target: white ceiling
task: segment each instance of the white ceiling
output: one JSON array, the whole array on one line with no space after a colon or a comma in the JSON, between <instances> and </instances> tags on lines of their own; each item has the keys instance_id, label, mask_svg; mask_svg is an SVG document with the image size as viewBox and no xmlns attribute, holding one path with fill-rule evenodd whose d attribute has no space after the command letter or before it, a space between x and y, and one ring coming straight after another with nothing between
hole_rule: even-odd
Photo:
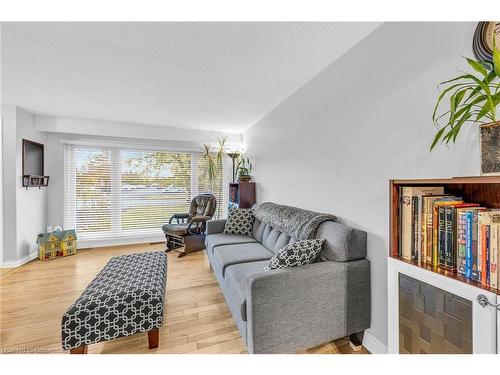
<instances>
[{"instance_id":1,"label":"white ceiling","mask_svg":"<svg viewBox=\"0 0 500 375\"><path fill-rule=\"evenodd\" d=\"M2 101L40 114L172 126L186 128L240 132L249 127L377 27L378 23L117 23L2 23Z\"/></svg>"}]
</instances>

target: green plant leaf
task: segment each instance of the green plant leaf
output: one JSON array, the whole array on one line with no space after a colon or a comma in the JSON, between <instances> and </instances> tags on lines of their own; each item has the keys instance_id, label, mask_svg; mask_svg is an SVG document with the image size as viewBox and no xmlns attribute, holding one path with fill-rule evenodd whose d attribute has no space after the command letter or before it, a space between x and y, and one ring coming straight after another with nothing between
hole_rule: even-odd
<instances>
[{"instance_id":1,"label":"green plant leaf","mask_svg":"<svg viewBox=\"0 0 500 375\"><path fill-rule=\"evenodd\" d=\"M476 71L480 73L484 76L486 77L488 74L488 72L484 65L476 61L469 58L466 58L467 61L470 66Z\"/></svg>"},{"instance_id":2,"label":"green plant leaf","mask_svg":"<svg viewBox=\"0 0 500 375\"><path fill-rule=\"evenodd\" d=\"M430 147L431 152L433 149L437 144L441 138L443 134L446 129L446 127L444 127L440 129L435 136L435 137Z\"/></svg>"},{"instance_id":3,"label":"green plant leaf","mask_svg":"<svg viewBox=\"0 0 500 375\"><path fill-rule=\"evenodd\" d=\"M496 39L497 38L493 37L493 60L494 70L497 76L500 77L500 51L496 46Z\"/></svg>"},{"instance_id":4,"label":"green plant leaf","mask_svg":"<svg viewBox=\"0 0 500 375\"><path fill-rule=\"evenodd\" d=\"M497 71L500 66L500 51L495 48L497 59L494 64L479 62L472 59L466 58L468 65L475 72L462 74L457 77L442 82L439 86L444 88L439 95L432 114L432 119L437 128L437 132L431 145L430 150L434 149L438 143L443 143L455 142L459 133L464 124L468 122L473 123L483 123L487 121L494 121L496 113L496 108L500 103L500 85L499 76Z\"/></svg>"}]
</instances>

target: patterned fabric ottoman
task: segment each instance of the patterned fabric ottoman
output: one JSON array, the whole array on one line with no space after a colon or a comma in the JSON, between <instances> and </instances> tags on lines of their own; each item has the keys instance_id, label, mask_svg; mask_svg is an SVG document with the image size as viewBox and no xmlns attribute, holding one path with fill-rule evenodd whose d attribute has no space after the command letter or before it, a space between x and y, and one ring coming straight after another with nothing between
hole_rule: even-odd
<instances>
[{"instance_id":1,"label":"patterned fabric ottoman","mask_svg":"<svg viewBox=\"0 0 500 375\"><path fill-rule=\"evenodd\" d=\"M76 301L69 308L62 318L62 348L73 353L87 353L87 345L141 332L148 332L149 345L150 349L158 347L159 339L159 333L158 328L162 326L167 270L167 255L162 251L149 252L113 257L91 283L87 287Z\"/></svg>"}]
</instances>

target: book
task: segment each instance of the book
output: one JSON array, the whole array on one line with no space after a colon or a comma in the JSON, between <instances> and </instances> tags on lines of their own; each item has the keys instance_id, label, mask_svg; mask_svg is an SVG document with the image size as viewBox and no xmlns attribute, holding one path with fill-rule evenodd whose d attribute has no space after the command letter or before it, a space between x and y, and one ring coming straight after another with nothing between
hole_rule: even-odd
<instances>
[{"instance_id":1,"label":"book","mask_svg":"<svg viewBox=\"0 0 500 375\"><path fill-rule=\"evenodd\" d=\"M490 286L495 289L499 289L500 279L498 269L498 265L500 261L499 256L499 252L500 242L499 244L500 236L500 224L492 223L490 227Z\"/></svg>"},{"instance_id":2,"label":"book","mask_svg":"<svg viewBox=\"0 0 500 375\"><path fill-rule=\"evenodd\" d=\"M467 208L457 208L456 211L456 244L457 272L462 275L466 276L466 229L467 221L466 216L467 212Z\"/></svg>"},{"instance_id":3,"label":"book","mask_svg":"<svg viewBox=\"0 0 500 375\"><path fill-rule=\"evenodd\" d=\"M446 212L446 206L439 206L438 209L438 229L437 246L438 250L437 255L438 259L436 265L444 267L445 263L445 244L446 230L445 226Z\"/></svg>"},{"instance_id":4,"label":"book","mask_svg":"<svg viewBox=\"0 0 500 375\"><path fill-rule=\"evenodd\" d=\"M419 241L418 224L419 219L418 218L419 214L418 201L418 196L412 196L412 204L411 208L412 216L412 229L411 234L412 238L411 243L411 259L417 261L419 257L418 245Z\"/></svg>"},{"instance_id":5,"label":"book","mask_svg":"<svg viewBox=\"0 0 500 375\"><path fill-rule=\"evenodd\" d=\"M444 255L444 267L451 269L456 269L456 247L455 243L456 237L455 238L456 228L456 222L455 218L456 210L453 205L449 207L445 207L445 222Z\"/></svg>"},{"instance_id":6,"label":"book","mask_svg":"<svg viewBox=\"0 0 500 375\"><path fill-rule=\"evenodd\" d=\"M479 212L485 210L484 208L475 208L471 210L472 215L471 219L472 221L472 227L469 234L470 235L471 253L471 274L470 278L475 281L480 282L481 280L481 248L478 244L479 235L478 224L478 216Z\"/></svg>"},{"instance_id":7,"label":"book","mask_svg":"<svg viewBox=\"0 0 500 375\"><path fill-rule=\"evenodd\" d=\"M480 271L480 280L483 285L489 285L491 281L491 276L490 261L492 257L491 252L492 241L491 238L491 225L500 223L500 210L485 210L478 213L478 229L479 233L478 238L478 267Z\"/></svg>"},{"instance_id":8,"label":"book","mask_svg":"<svg viewBox=\"0 0 500 375\"><path fill-rule=\"evenodd\" d=\"M402 187L401 197L401 247L401 257L406 260L412 260L412 248L413 250L413 254L418 253L418 243L422 241L417 238L420 237L421 233L415 225L416 216L414 211L412 211L412 208L413 197L444 194L444 187ZM417 216L419 211L417 208L416 212ZM413 210L415 209L413 204Z\"/></svg>"},{"instance_id":9,"label":"book","mask_svg":"<svg viewBox=\"0 0 500 375\"><path fill-rule=\"evenodd\" d=\"M402 187L401 212L401 257L406 260L411 260L411 198L413 189L410 187Z\"/></svg>"},{"instance_id":10,"label":"book","mask_svg":"<svg viewBox=\"0 0 500 375\"><path fill-rule=\"evenodd\" d=\"M483 255L484 260L483 262L482 271L486 274L482 279L482 283L486 285L490 285L490 230L490 225L488 224L489 225L485 225L485 229L484 242L485 242L484 249L485 255Z\"/></svg>"},{"instance_id":11,"label":"book","mask_svg":"<svg viewBox=\"0 0 500 375\"><path fill-rule=\"evenodd\" d=\"M422 199L423 212L422 215L422 232L424 233L422 237L422 259L424 263L432 264L432 253L433 231L433 202L448 197L445 195L436 195L432 196L423 196Z\"/></svg>"},{"instance_id":12,"label":"book","mask_svg":"<svg viewBox=\"0 0 500 375\"><path fill-rule=\"evenodd\" d=\"M400 186L398 189L399 198L398 207L398 229L399 233L398 240L398 244L397 253L399 258L402 258L402 210L403 192L403 188Z\"/></svg>"},{"instance_id":13,"label":"book","mask_svg":"<svg viewBox=\"0 0 500 375\"><path fill-rule=\"evenodd\" d=\"M465 211L466 222L465 229L465 238L466 260L466 266L465 275L468 279L472 277L473 262L472 245L472 240L473 218L472 220L473 214L473 210L471 209Z\"/></svg>"},{"instance_id":14,"label":"book","mask_svg":"<svg viewBox=\"0 0 500 375\"><path fill-rule=\"evenodd\" d=\"M450 206L450 208L453 212L451 220L453 220L451 225L452 235L451 243L447 241L448 257L450 252L453 259L454 265L450 268L456 269L458 273L465 276L466 272L466 211L473 207L478 207L480 204L470 203L461 204ZM450 260L448 259L446 266L449 267Z\"/></svg>"},{"instance_id":15,"label":"book","mask_svg":"<svg viewBox=\"0 0 500 375\"><path fill-rule=\"evenodd\" d=\"M487 275L487 270L486 266L487 258L487 229L488 225L483 223L481 219L481 213L479 213L478 220L478 267L480 274L480 280L482 284L486 284L488 276Z\"/></svg>"},{"instance_id":16,"label":"book","mask_svg":"<svg viewBox=\"0 0 500 375\"><path fill-rule=\"evenodd\" d=\"M439 207L460 204L464 202L460 199L462 198L450 196L439 199L433 202L432 233L432 266L438 266L439 264L439 215Z\"/></svg>"}]
</instances>

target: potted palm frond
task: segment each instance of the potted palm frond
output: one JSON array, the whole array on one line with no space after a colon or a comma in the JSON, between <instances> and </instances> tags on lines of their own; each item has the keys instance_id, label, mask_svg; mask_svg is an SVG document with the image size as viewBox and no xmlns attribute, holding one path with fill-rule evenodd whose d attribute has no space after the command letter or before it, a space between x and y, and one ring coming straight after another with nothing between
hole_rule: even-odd
<instances>
[{"instance_id":1,"label":"potted palm frond","mask_svg":"<svg viewBox=\"0 0 500 375\"><path fill-rule=\"evenodd\" d=\"M432 118L438 130L430 147L431 151L440 143L448 144L455 142L464 124L468 123L481 126L481 172L500 172L500 121L497 121L497 109L500 103L500 52L493 41L493 62L484 62L466 58L468 65L474 72L464 73L459 76L443 82L439 85L442 90L438 98ZM486 143L485 137L489 138Z\"/></svg>"},{"instance_id":2,"label":"potted palm frond","mask_svg":"<svg viewBox=\"0 0 500 375\"><path fill-rule=\"evenodd\" d=\"M220 204L222 196L223 186L222 182L223 164L224 157L226 156L225 145L227 141L227 137L218 140L218 144L216 149L213 149L213 146L209 144L204 144L201 158L205 158L207 163L207 177L210 190L216 197L218 201L216 214L218 219L220 218L222 205Z\"/></svg>"},{"instance_id":3,"label":"potted palm frond","mask_svg":"<svg viewBox=\"0 0 500 375\"><path fill-rule=\"evenodd\" d=\"M240 155L237 165L236 169L238 176L238 180L241 182L247 182L251 180L252 165L248 157L245 157Z\"/></svg>"}]
</instances>

